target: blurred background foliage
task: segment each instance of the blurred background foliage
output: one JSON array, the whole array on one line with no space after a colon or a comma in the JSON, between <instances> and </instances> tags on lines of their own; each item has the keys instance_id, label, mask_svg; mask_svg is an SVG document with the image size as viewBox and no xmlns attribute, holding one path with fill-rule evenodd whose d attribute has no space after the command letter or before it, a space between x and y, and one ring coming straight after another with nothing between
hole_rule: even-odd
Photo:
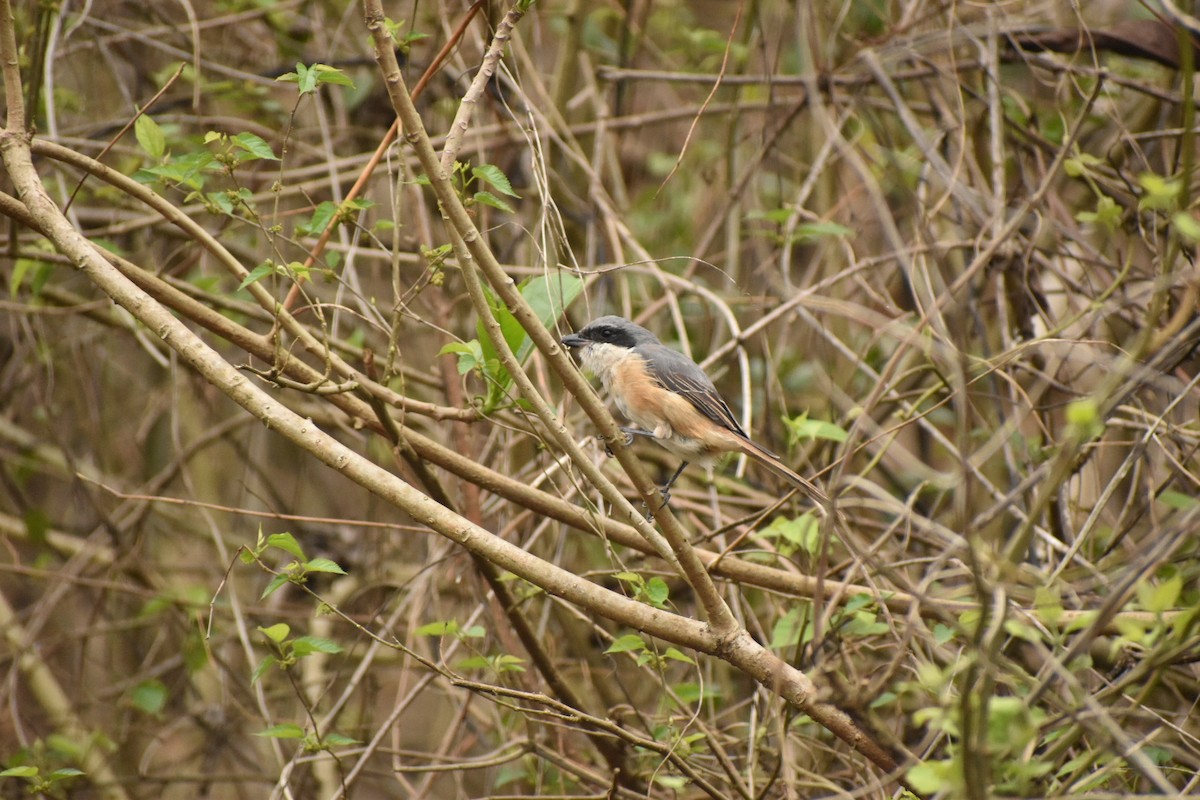
<instances>
[{"instance_id":1,"label":"blurred background foliage","mask_svg":"<svg viewBox=\"0 0 1200 800\"><path fill-rule=\"evenodd\" d=\"M923 761L909 779L925 795L1107 796L1197 791L1197 375L1194 56L1168 7L1139 2L958 4L912 0L691 2L543 0L524 16L462 142L456 178L490 247L552 319L580 291L559 331L606 312L630 315L702 360L754 435L838 496L848 528L825 539L804 506L751 465L689 472L671 502L698 544L742 563L866 587L801 593L736 575L723 580L738 618L898 751ZM516 581L511 589L565 677L624 738L488 691L492 685L550 694L468 556L255 423L15 220L5 227L0 354L0 526L3 530L0 752L5 797L51 775L46 791L76 797L361 797L604 796L733 797L891 796L896 788L850 750L728 665L657 646ZM516 401L466 298L439 214L402 134L351 204L345 198L394 119L357 3L314 0L19 2L15 11L28 106L43 148L37 165L52 195L91 240L260 337L272 337L273 316L250 296L254 284L284 302L325 346L396 393L394 421L519 482L605 512ZM534 553L651 604L695 614L687 589L660 563L435 468L461 513ZM428 131L439 147L506 6L488 1L462 31L468 3L386 3L411 90L448 42L457 43L417 99ZM421 474L386 440L330 404L329 393L283 383L273 368L296 357L323 371L329 365L280 334L271 363L208 331L205 339L299 412L424 489ZM160 194L218 240L243 267L237 273L124 185L86 174L68 153L95 159ZM534 355L526 368L586 442L591 430ZM365 636L367 629L457 673L461 681ZM638 452L666 477L676 464L649 445ZM307 589L363 627L326 615ZM270 582L290 563L308 582ZM328 246L309 263L320 233L334 223Z\"/></svg>"}]
</instances>

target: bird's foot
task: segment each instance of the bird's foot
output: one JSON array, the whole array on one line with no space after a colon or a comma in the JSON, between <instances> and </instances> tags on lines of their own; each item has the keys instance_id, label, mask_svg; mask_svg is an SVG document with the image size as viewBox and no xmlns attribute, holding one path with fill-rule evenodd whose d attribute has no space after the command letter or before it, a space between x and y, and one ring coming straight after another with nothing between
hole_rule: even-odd
<instances>
[{"instance_id":1,"label":"bird's foot","mask_svg":"<svg viewBox=\"0 0 1200 800\"><path fill-rule=\"evenodd\" d=\"M631 445L633 441L633 435L630 431L630 429L621 428L620 430L625 434L623 444L627 446ZM607 457L611 458L615 456L610 443L606 440L602 439L604 446L604 450Z\"/></svg>"},{"instance_id":2,"label":"bird's foot","mask_svg":"<svg viewBox=\"0 0 1200 800\"><path fill-rule=\"evenodd\" d=\"M648 523L653 521L656 513L666 508L669 504L671 495L669 486L660 487L660 491L663 500L662 504L655 510L650 510L649 504L643 501L643 508L646 508L646 519Z\"/></svg>"}]
</instances>

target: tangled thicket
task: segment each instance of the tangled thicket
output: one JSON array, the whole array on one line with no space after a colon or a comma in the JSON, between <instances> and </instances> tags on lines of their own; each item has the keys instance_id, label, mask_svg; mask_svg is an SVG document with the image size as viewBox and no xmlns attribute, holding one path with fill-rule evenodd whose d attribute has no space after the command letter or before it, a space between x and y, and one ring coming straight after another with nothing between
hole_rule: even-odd
<instances>
[{"instance_id":1,"label":"tangled thicket","mask_svg":"<svg viewBox=\"0 0 1200 800\"><path fill-rule=\"evenodd\" d=\"M379 4L314 1L161 3L19 4L2 1L6 100L0 443L2 702L0 749L10 795L24 782L101 797L472 797L496 795L731 798L894 795L901 780L920 795L1107 796L1197 792L1198 512L1198 305L1194 59L1172 5L1089 4L1082 19L1062 3L694 2L387 3L388 21L372 29ZM641 518L646 475L628 477L630 451L594 438L607 424L546 343L603 312L632 316L702 361L750 431L837 498L832 519L749 463L687 472L653 528ZM374 154L410 94L423 123ZM655 480L677 466L664 452L639 442L632 452ZM63 215L42 204L22 153L27 122L36 176ZM386 32L396 39L403 86L387 86ZM445 184L421 152L445 159Z\"/></svg>"}]
</instances>

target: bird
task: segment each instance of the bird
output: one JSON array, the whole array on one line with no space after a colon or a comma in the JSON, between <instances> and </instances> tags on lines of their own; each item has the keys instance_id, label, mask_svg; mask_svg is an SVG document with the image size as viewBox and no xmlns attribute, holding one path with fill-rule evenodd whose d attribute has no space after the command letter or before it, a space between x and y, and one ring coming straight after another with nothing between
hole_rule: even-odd
<instances>
[{"instance_id":1,"label":"bird","mask_svg":"<svg viewBox=\"0 0 1200 800\"><path fill-rule=\"evenodd\" d=\"M598 378L622 415L639 427L621 427L630 443L633 436L646 436L683 461L661 490L665 503L669 501L671 487L690 463L711 465L722 453L744 453L804 491L825 510L830 499L820 488L785 465L780 457L751 439L703 369L687 356L666 346L649 330L625 318L613 315L598 317L577 332L563 336L560 343L578 355L581 366Z\"/></svg>"}]
</instances>

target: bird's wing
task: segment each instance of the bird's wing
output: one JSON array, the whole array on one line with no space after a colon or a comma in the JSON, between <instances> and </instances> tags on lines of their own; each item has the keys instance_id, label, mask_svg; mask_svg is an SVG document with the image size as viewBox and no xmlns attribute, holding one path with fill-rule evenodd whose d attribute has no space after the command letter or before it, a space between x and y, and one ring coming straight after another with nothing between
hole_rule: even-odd
<instances>
[{"instance_id":1,"label":"bird's wing","mask_svg":"<svg viewBox=\"0 0 1200 800\"><path fill-rule=\"evenodd\" d=\"M634 350L645 358L649 374L658 385L687 399L692 405L709 419L744 439L750 440L728 405L719 394L712 382L699 366L686 356L662 345L641 345Z\"/></svg>"}]
</instances>

